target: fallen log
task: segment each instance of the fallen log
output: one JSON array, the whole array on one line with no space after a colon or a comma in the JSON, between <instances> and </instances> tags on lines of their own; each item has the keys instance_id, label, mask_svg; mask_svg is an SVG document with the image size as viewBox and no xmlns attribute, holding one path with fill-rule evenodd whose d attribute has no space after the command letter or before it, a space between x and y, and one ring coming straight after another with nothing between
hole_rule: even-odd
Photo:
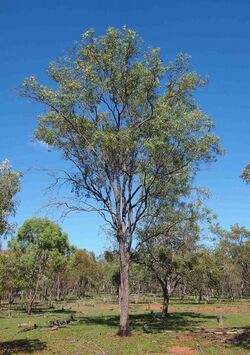
<instances>
[{"instance_id":1,"label":"fallen log","mask_svg":"<svg viewBox=\"0 0 250 355\"><path fill-rule=\"evenodd\" d=\"M245 332L249 328L223 328L225 329L217 328L213 329L209 328L204 329L203 327L203 329L192 331L194 333L211 333L217 335L226 335L237 334L241 334Z\"/></svg>"},{"instance_id":2,"label":"fallen log","mask_svg":"<svg viewBox=\"0 0 250 355\"><path fill-rule=\"evenodd\" d=\"M64 325L69 324L72 322L75 322L76 320L71 313L70 317L67 318L62 320L59 319L55 320L49 322L49 327L51 328L56 327L60 327Z\"/></svg>"},{"instance_id":3,"label":"fallen log","mask_svg":"<svg viewBox=\"0 0 250 355\"><path fill-rule=\"evenodd\" d=\"M20 323L22 324L18 324L18 328L21 328L20 331L27 331L32 330L37 328L37 324L35 323Z\"/></svg>"},{"instance_id":4,"label":"fallen log","mask_svg":"<svg viewBox=\"0 0 250 355\"><path fill-rule=\"evenodd\" d=\"M59 326L54 326L49 328L50 331L54 331L59 329L60 328L64 328L65 326L66 325L63 325Z\"/></svg>"}]
</instances>

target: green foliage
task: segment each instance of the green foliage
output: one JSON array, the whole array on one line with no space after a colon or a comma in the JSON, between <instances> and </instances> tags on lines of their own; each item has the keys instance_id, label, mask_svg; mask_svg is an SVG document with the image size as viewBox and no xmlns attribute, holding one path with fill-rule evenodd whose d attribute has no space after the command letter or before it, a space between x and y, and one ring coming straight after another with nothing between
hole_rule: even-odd
<instances>
[{"instance_id":1,"label":"green foliage","mask_svg":"<svg viewBox=\"0 0 250 355\"><path fill-rule=\"evenodd\" d=\"M250 257L249 259L250 251L250 232L245 228L235 224L230 227L230 231L226 231L217 226L214 230L220 238L220 242L218 247L217 254L223 257L226 262L222 265L226 272L225 280L232 285L232 287L228 287L234 294L240 291L242 297L245 292L250 290Z\"/></svg>"},{"instance_id":2,"label":"green foliage","mask_svg":"<svg viewBox=\"0 0 250 355\"><path fill-rule=\"evenodd\" d=\"M9 242L10 251L15 260L15 273L13 277L14 281L14 286L18 289L24 290L26 294L27 311L30 313L39 287L42 281L45 277L49 262L53 261L58 266L62 261L62 256L69 254L70 250L67 234L62 232L62 230L60 226L46 218L33 218L25 221L19 229L16 236Z\"/></svg>"},{"instance_id":3,"label":"green foliage","mask_svg":"<svg viewBox=\"0 0 250 355\"><path fill-rule=\"evenodd\" d=\"M199 296L200 302L204 296L208 296L211 290L218 290L221 280L222 274L220 269L215 261L213 253L203 246L200 246L197 251L197 252L193 254L192 267L191 271L189 274L187 279L191 286L193 290L193 292L197 292Z\"/></svg>"},{"instance_id":4,"label":"green foliage","mask_svg":"<svg viewBox=\"0 0 250 355\"><path fill-rule=\"evenodd\" d=\"M68 237L66 233L63 233L61 227L57 224L53 222L46 218L35 218L26 220L23 225L19 229L16 237L12 240L10 244L14 249L19 248L24 251L28 251L30 248L34 248L39 251L44 253L56 250L60 253L63 254L69 251Z\"/></svg>"},{"instance_id":5,"label":"green foliage","mask_svg":"<svg viewBox=\"0 0 250 355\"><path fill-rule=\"evenodd\" d=\"M250 164L247 164L244 168L242 172L241 177L243 180L244 181L247 183L249 183L250 181Z\"/></svg>"},{"instance_id":6,"label":"green foliage","mask_svg":"<svg viewBox=\"0 0 250 355\"><path fill-rule=\"evenodd\" d=\"M114 251L106 250L103 255L100 259L99 262L99 266L102 277L102 290L106 292L115 293L118 291L119 287L120 278L119 265L119 260L118 253Z\"/></svg>"},{"instance_id":7,"label":"green foliage","mask_svg":"<svg viewBox=\"0 0 250 355\"><path fill-rule=\"evenodd\" d=\"M11 226L9 223L9 217L15 215L16 207L17 203L15 199L15 195L19 192L20 188L20 180L21 174L12 170L12 168L8 160L4 160L0 166L0 236L8 234L11 230Z\"/></svg>"},{"instance_id":8,"label":"green foliage","mask_svg":"<svg viewBox=\"0 0 250 355\"><path fill-rule=\"evenodd\" d=\"M70 272L73 272L77 280L79 288L79 296L84 296L87 288L95 285L98 281L100 277L99 265L95 259L94 253L88 252L84 249L79 249L74 252L71 261L70 268Z\"/></svg>"},{"instance_id":9,"label":"green foliage","mask_svg":"<svg viewBox=\"0 0 250 355\"><path fill-rule=\"evenodd\" d=\"M128 279L129 261L133 252L133 238L148 209L150 199L155 197L157 188L162 183L167 196L176 194L176 186L180 187L178 194L191 184L201 164L214 161L221 151L218 138L213 133L214 122L194 101L194 92L206 83L196 72L190 70L190 57L181 53L167 65L163 63L159 49L146 49L135 31L126 27L120 30L110 27L103 36L97 37L92 29L82 35L82 40L68 56L50 64L48 71L52 86L41 85L34 76L27 78L20 89L22 95L46 106L46 112L40 116L35 134L37 140L60 152L65 160L71 163L71 167L57 178L57 182L68 183L76 198L58 202L69 211L96 211L110 224L114 236L119 243L120 263L120 300L121 312L120 335L129 335L128 312Z\"/></svg>"},{"instance_id":10,"label":"green foliage","mask_svg":"<svg viewBox=\"0 0 250 355\"><path fill-rule=\"evenodd\" d=\"M2 251L0 254L0 291L3 292L7 290L8 291L17 286L16 282L18 278L17 273L17 264L16 260L15 255L13 252L9 251Z\"/></svg>"},{"instance_id":11,"label":"green foliage","mask_svg":"<svg viewBox=\"0 0 250 355\"><path fill-rule=\"evenodd\" d=\"M55 85L48 87L40 84L34 76L25 80L21 89L21 95L45 104L48 112L41 116L35 134L36 139L61 152L64 158L72 163L75 170L66 172L66 181L70 183L79 199L78 207L67 204L66 207L74 210L86 207L86 198L92 206L93 200L97 203L98 210L105 219L109 221L116 232L121 229L121 220L127 220L126 227L130 238L146 208L149 197L157 180L161 181L181 179L185 176L195 173L200 163L214 161L217 154L221 152L218 139L212 132L214 124L211 118L205 114L195 102L193 92L206 83L196 72L190 71L190 63L189 56L180 53L174 61L165 66L161 58L159 49L144 50L142 43L136 32L124 26L122 29L108 28L104 36L96 37L94 31L90 30L82 35L82 40L70 55L50 64L48 74ZM134 210L133 219L130 209Z\"/></svg>"}]
</instances>

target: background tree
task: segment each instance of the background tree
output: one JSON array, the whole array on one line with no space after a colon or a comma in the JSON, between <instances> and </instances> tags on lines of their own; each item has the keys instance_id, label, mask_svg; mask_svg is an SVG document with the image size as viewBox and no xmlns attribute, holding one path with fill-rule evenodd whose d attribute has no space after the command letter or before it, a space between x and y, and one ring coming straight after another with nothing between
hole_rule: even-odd
<instances>
[{"instance_id":1,"label":"background tree","mask_svg":"<svg viewBox=\"0 0 250 355\"><path fill-rule=\"evenodd\" d=\"M61 299L63 282L65 275L66 272L70 272L69 268L69 264L71 266L70 262L72 258L70 257L72 256L74 252L74 248L70 247L67 251L67 253L63 253L59 250L55 249L50 253L49 264L47 268L48 275L47 278L49 284L54 292L56 301L60 301Z\"/></svg>"},{"instance_id":2,"label":"background tree","mask_svg":"<svg viewBox=\"0 0 250 355\"><path fill-rule=\"evenodd\" d=\"M61 152L64 159L71 163L72 168L66 171L56 180L69 183L74 194L71 199L59 202L60 206L66 206L66 214L70 211L97 211L111 227L119 248L120 262L120 322L119 335L124 336L129 334L128 310L129 294L129 282L128 277L130 257L133 250L133 236L147 209L148 202L157 180L163 182L178 179L183 174L191 174L196 172L200 163L213 161L220 150L218 146L218 138L212 134L213 122L194 101L193 92L206 83L196 72L190 71L189 57L181 54L165 67L157 49L145 50L136 32L124 26L121 30L108 28L104 36L96 37L94 31L90 30L82 35L82 40L67 57L49 65L49 75L53 82L53 86L49 87L39 84L34 76L25 80L21 90L22 95L47 106L47 112L41 116L35 134L36 139Z\"/></svg>"},{"instance_id":3,"label":"background tree","mask_svg":"<svg viewBox=\"0 0 250 355\"><path fill-rule=\"evenodd\" d=\"M213 256L214 266L216 267L216 271L218 276L218 281L216 287L212 288L212 296L219 298L226 298L230 300L230 301L234 301L237 297L241 297L242 293L241 294L242 288L242 276L241 269L239 265L230 255L221 243L220 243L214 251L214 253L210 256Z\"/></svg>"},{"instance_id":4,"label":"background tree","mask_svg":"<svg viewBox=\"0 0 250 355\"><path fill-rule=\"evenodd\" d=\"M221 272L217 265L213 256L213 253L204 246L200 245L201 246L197 246L195 253L193 253L193 258L191 261L192 268L190 273L187 274L187 279L188 283L191 288L191 292L197 297L198 302L201 302L205 297L207 302L210 296L213 296L214 290L218 288L221 278Z\"/></svg>"},{"instance_id":5,"label":"background tree","mask_svg":"<svg viewBox=\"0 0 250 355\"><path fill-rule=\"evenodd\" d=\"M132 263L130 269L129 277L130 281L130 289L133 294L134 292L134 301L136 304L140 302L140 296L145 292L150 291L152 292L158 289L154 287L155 282L154 281L154 277L153 277L149 274L148 269L141 264Z\"/></svg>"},{"instance_id":6,"label":"background tree","mask_svg":"<svg viewBox=\"0 0 250 355\"><path fill-rule=\"evenodd\" d=\"M144 241L139 254L135 256L135 261L141 265L145 265L159 283L162 290L163 299L162 316L166 317L168 314L169 301L170 297L182 280L187 278L193 267L193 260L197 243L200 237L201 232L200 223L206 221L210 222L213 217L208 209L202 206L200 199L195 203L190 203L179 201L176 194L171 200L167 198L167 204L161 205L157 204L158 214L157 218L143 229L140 232L141 241Z\"/></svg>"},{"instance_id":7,"label":"background tree","mask_svg":"<svg viewBox=\"0 0 250 355\"><path fill-rule=\"evenodd\" d=\"M78 292L78 298L84 297L88 287L94 284L98 280L98 276L99 270L97 261L96 261L94 253L88 252L84 249L79 249L74 252L71 262L72 273L73 272L76 279L77 288Z\"/></svg>"},{"instance_id":8,"label":"background tree","mask_svg":"<svg viewBox=\"0 0 250 355\"><path fill-rule=\"evenodd\" d=\"M233 226L231 231L221 231L219 242L210 250L206 247L199 244L199 239L201 219L195 208L191 214L192 208L187 209L183 207L182 214L176 212L164 219L170 224L158 218L154 229L142 229L145 237L153 236L157 233L159 237L146 240L142 246L139 254L132 255L139 258L139 263L132 263L130 269L130 288L134 296L133 300L136 304L141 298L142 302L156 300L167 289L166 300L172 295L181 297L186 296L188 302L193 295L198 302L214 302L214 298L234 300L250 296L250 291L248 277L250 273L245 271L249 264L248 231L237 225ZM70 247L63 252L61 248L49 248L43 244L47 237L41 242L41 247L46 253L47 265L34 275L33 271L39 271L39 254L36 248L36 243L30 242L23 248L14 240L6 250L0 251L0 305L2 309L6 308L10 311L17 307L30 309L28 304L35 289L33 307L47 303L50 308L58 305L57 301L66 301L81 297L92 296L98 292L103 298L103 302L114 301L120 287L119 256L117 251L107 251L100 258L87 251ZM163 309L166 315L168 301ZM175 221L174 215L178 224L170 223ZM167 227L172 226L168 231Z\"/></svg>"},{"instance_id":9,"label":"background tree","mask_svg":"<svg viewBox=\"0 0 250 355\"><path fill-rule=\"evenodd\" d=\"M13 171L11 166L8 160L4 160L0 166L0 237L9 233L11 229L11 225L9 222L9 217L15 215L16 208L17 202L15 199L16 194L20 191L20 173Z\"/></svg>"},{"instance_id":10,"label":"background tree","mask_svg":"<svg viewBox=\"0 0 250 355\"><path fill-rule=\"evenodd\" d=\"M119 257L117 251L114 251L106 250L103 255L99 258L99 269L101 273L102 277L101 278L101 290L105 292L108 292L112 294L118 294L119 290L120 281L119 266Z\"/></svg>"},{"instance_id":11,"label":"background tree","mask_svg":"<svg viewBox=\"0 0 250 355\"><path fill-rule=\"evenodd\" d=\"M65 255L70 251L67 234L62 232L62 230L60 226L46 218L32 218L24 222L23 226L19 228L17 235L13 238L10 244L11 249L16 253L19 264L19 269L18 273L22 279L26 293L26 301L28 314L32 313L32 309L38 290L39 286L43 277L50 258L54 257L55 253Z\"/></svg>"},{"instance_id":12,"label":"background tree","mask_svg":"<svg viewBox=\"0 0 250 355\"><path fill-rule=\"evenodd\" d=\"M225 257L228 260L228 264L231 264L231 268L237 268L238 272L235 270L235 279L239 271L241 275L240 288L240 294L242 298L245 295L246 291L250 289L250 240L250 232L245 228L235 224L230 227L230 231L223 230L219 226L215 231L220 238L220 242L219 244L218 251L223 252Z\"/></svg>"},{"instance_id":13,"label":"background tree","mask_svg":"<svg viewBox=\"0 0 250 355\"><path fill-rule=\"evenodd\" d=\"M9 310L20 290L22 290L22 283L20 283L19 270L19 266L20 266L15 254L10 250L1 250L0 255L0 304L2 299L7 298Z\"/></svg>"}]
</instances>

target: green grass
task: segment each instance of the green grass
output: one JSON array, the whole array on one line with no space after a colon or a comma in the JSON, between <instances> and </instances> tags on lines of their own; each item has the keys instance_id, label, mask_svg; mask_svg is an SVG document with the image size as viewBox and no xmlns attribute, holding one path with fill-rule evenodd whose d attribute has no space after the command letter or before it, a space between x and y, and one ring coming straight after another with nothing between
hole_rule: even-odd
<instances>
[{"instance_id":1,"label":"green grass","mask_svg":"<svg viewBox=\"0 0 250 355\"><path fill-rule=\"evenodd\" d=\"M189 303L174 302L170 308L170 314L166 321L161 320L160 313L154 312L153 318L145 303L136 305L132 303L130 307L131 314L130 319L132 332L132 336L124 339L119 338L116 334L119 317L117 303L102 304L101 299L97 300L90 298L79 301L61 304L56 309L37 308L31 317L20 311L13 312L12 318L8 318L5 312L0 313L0 354L73 354L169 354L172 346L187 346L193 348L194 354L200 354L200 347L205 354L250 354L249 344L245 342L245 338L237 344L226 343L223 338L210 339L200 335L188 333L203 328L217 328L216 314L223 314L225 328L249 328L250 303L246 301L227 304L200 305ZM64 319L72 312L78 321L52 332L48 327L49 321L55 319ZM17 324L27 322L36 323L39 327L33 330L21 331Z\"/></svg>"}]
</instances>

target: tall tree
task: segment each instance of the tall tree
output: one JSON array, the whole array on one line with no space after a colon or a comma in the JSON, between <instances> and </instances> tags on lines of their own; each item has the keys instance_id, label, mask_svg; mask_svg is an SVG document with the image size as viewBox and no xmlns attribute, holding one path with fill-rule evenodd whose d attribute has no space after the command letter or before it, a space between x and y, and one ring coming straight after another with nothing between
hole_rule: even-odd
<instances>
[{"instance_id":1,"label":"tall tree","mask_svg":"<svg viewBox=\"0 0 250 355\"><path fill-rule=\"evenodd\" d=\"M15 199L16 194L20 191L20 173L13 171L13 170L8 160L4 160L0 166L0 237L9 233L11 229L11 225L9 222L9 218L15 214L17 202Z\"/></svg>"},{"instance_id":2,"label":"tall tree","mask_svg":"<svg viewBox=\"0 0 250 355\"><path fill-rule=\"evenodd\" d=\"M120 322L119 335L124 336L129 334L128 310L129 294L128 274L130 257L133 249L133 236L147 209L148 202L157 180L163 183L179 178L184 174L196 172L200 163L213 161L219 151L218 138L212 134L213 122L194 101L193 91L206 83L196 72L190 71L189 57L181 54L172 62L165 66L157 49L146 50L136 32L124 26L122 29L108 28L104 36L96 37L94 31L90 30L82 35L82 40L68 56L50 64L49 75L53 82L53 86L49 87L42 85L32 76L24 81L21 91L22 95L45 105L48 111L40 116L35 135L36 139L49 145L51 149L59 150L64 158L72 164L72 169L68 169L57 179L70 184L73 192L72 199L59 202L68 211L97 211L111 227L115 238L119 246L120 262Z\"/></svg>"}]
</instances>

